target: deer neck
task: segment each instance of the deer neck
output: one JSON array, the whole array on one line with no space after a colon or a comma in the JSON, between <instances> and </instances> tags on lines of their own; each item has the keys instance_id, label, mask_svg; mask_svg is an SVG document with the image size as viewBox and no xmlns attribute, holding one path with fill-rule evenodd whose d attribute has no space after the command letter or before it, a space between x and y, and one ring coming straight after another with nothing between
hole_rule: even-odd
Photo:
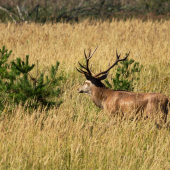
<instances>
[{"instance_id":1,"label":"deer neck","mask_svg":"<svg viewBox=\"0 0 170 170\"><path fill-rule=\"evenodd\" d=\"M108 92L109 89L104 86L103 87L99 87L93 86L92 90L91 91L91 96L92 100L95 104L97 107L104 109L104 104L108 96L107 90Z\"/></svg>"}]
</instances>

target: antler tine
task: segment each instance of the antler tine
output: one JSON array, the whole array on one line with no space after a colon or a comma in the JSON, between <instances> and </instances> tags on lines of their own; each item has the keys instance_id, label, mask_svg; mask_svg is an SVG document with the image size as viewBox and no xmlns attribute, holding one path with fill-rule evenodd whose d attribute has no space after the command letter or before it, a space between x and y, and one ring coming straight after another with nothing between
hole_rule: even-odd
<instances>
[{"instance_id":1,"label":"antler tine","mask_svg":"<svg viewBox=\"0 0 170 170\"><path fill-rule=\"evenodd\" d=\"M123 61L126 60L130 53L130 50L129 52L126 56L125 58L121 59L119 59L121 54L119 55L118 56L117 51L116 49L116 54L117 58L114 64L110 66L107 70L99 73L94 76L94 77L98 77L99 75L108 73L108 71L116 65L119 61Z\"/></svg>"},{"instance_id":2,"label":"antler tine","mask_svg":"<svg viewBox=\"0 0 170 170\"><path fill-rule=\"evenodd\" d=\"M84 66L79 62L78 62L81 67L87 71L85 71L81 70L83 69L77 69L76 67L77 71L79 71L81 73L86 74L90 74L88 75L92 76L92 72L90 70L88 65L89 63L89 59L91 58L98 47L98 45L95 50L94 50L92 54L91 53L91 49L89 55L88 54L88 58L84 49L84 53L86 61L86 66Z\"/></svg>"},{"instance_id":3,"label":"antler tine","mask_svg":"<svg viewBox=\"0 0 170 170\"><path fill-rule=\"evenodd\" d=\"M96 47L92 54L91 54L91 49L90 48L89 57L88 58L86 57L86 62L87 64L86 64L86 69L88 71L89 75L92 75L92 74L88 66L88 63L90 59L93 55L95 51L97 50L98 46ZM90 54L91 54L91 55Z\"/></svg>"},{"instance_id":4,"label":"antler tine","mask_svg":"<svg viewBox=\"0 0 170 170\"><path fill-rule=\"evenodd\" d=\"M90 52L89 54L89 58L87 59L90 59L93 55L96 50L97 50L98 47L98 45L90 56Z\"/></svg>"},{"instance_id":5,"label":"antler tine","mask_svg":"<svg viewBox=\"0 0 170 170\"><path fill-rule=\"evenodd\" d=\"M86 53L84 48L84 54L87 61L87 58Z\"/></svg>"},{"instance_id":6,"label":"antler tine","mask_svg":"<svg viewBox=\"0 0 170 170\"><path fill-rule=\"evenodd\" d=\"M78 72L85 74L88 74L86 72L80 69L76 68Z\"/></svg>"},{"instance_id":7,"label":"antler tine","mask_svg":"<svg viewBox=\"0 0 170 170\"><path fill-rule=\"evenodd\" d=\"M81 70L83 69L78 69L76 68L78 72L85 74L88 74L88 72ZM78 62L80 66L86 70L87 70L86 67L85 67L79 62Z\"/></svg>"},{"instance_id":8,"label":"antler tine","mask_svg":"<svg viewBox=\"0 0 170 170\"><path fill-rule=\"evenodd\" d=\"M117 59L119 59L121 54L121 51L119 55L118 56L117 50L116 48L116 53Z\"/></svg>"},{"instance_id":9,"label":"antler tine","mask_svg":"<svg viewBox=\"0 0 170 170\"><path fill-rule=\"evenodd\" d=\"M85 69L86 69L85 65L84 67L80 62L78 62L81 67Z\"/></svg>"},{"instance_id":10,"label":"antler tine","mask_svg":"<svg viewBox=\"0 0 170 170\"><path fill-rule=\"evenodd\" d=\"M92 70L92 65L91 63L90 68L91 74L92 72L95 76L95 74Z\"/></svg>"},{"instance_id":11,"label":"antler tine","mask_svg":"<svg viewBox=\"0 0 170 170\"><path fill-rule=\"evenodd\" d=\"M90 48L89 56L88 57L88 61L90 58L91 50Z\"/></svg>"}]
</instances>

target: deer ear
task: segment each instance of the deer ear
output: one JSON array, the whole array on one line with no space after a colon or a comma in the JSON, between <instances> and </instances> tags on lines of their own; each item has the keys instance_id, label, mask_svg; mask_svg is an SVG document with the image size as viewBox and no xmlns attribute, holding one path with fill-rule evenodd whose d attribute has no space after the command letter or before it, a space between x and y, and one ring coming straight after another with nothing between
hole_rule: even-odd
<instances>
[{"instance_id":1,"label":"deer ear","mask_svg":"<svg viewBox=\"0 0 170 170\"><path fill-rule=\"evenodd\" d=\"M99 77L99 80L103 80L107 78L108 73L105 74Z\"/></svg>"}]
</instances>

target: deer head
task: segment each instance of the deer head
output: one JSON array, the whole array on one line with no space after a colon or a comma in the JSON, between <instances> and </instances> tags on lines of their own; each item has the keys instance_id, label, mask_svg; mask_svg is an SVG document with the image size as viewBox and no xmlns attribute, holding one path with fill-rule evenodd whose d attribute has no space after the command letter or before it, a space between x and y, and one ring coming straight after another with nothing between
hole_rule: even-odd
<instances>
[{"instance_id":1,"label":"deer head","mask_svg":"<svg viewBox=\"0 0 170 170\"><path fill-rule=\"evenodd\" d=\"M92 55L90 50L88 57L86 54L84 49L84 53L86 61L86 66L83 66L80 62L79 64L81 68L82 69L78 69L76 68L80 73L84 74L87 80L85 82L79 89L78 87L78 92L81 93L85 93L91 95L93 89L98 87L102 88L106 88L104 84L100 81L106 79L109 71L110 71L110 69L114 67L119 61L123 61L126 60L130 53L130 52L127 54L125 58L121 59L120 60L120 55L117 54L117 50L116 49L116 54L117 58L115 62L105 71L95 74L89 69L89 62L90 58L91 58L98 47L95 47L97 48L93 51Z\"/></svg>"}]
</instances>

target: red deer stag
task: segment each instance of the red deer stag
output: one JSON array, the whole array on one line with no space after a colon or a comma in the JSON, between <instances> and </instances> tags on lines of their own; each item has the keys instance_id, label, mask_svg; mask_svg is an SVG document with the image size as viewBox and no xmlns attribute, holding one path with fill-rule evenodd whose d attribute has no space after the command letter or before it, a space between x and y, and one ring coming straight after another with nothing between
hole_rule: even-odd
<instances>
[{"instance_id":1,"label":"red deer stag","mask_svg":"<svg viewBox=\"0 0 170 170\"><path fill-rule=\"evenodd\" d=\"M102 80L103 80L107 77L109 70L115 66L119 61L123 61L126 60L130 53L130 52L122 59L120 59L120 55L118 55L116 50L116 54L117 58L113 65L110 66L107 70L94 75L92 75L92 71L89 68L89 61L90 59L93 55L97 48L96 46L96 48L92 54L86 55L85 51L84 49L84 53L86 61L86 66L83 66L83 65L79 63L81 69L77 69L80 73L84 74L87 80L85 82L78 90L79 93L84 93L90 95L92 100L95 104L98 107L108 111L115 115L118 113L122 115L123 116L127 116L133 113L135 116L140 110L140 112L144 118L150 117L154 119L157 114L156 114L160 109L161 111L161 123L162 121L166 124L170 99L166 96L162 94L158 93L138 93L125 91L108 89L101 81Z\"/></svg>"}]
</instances>

